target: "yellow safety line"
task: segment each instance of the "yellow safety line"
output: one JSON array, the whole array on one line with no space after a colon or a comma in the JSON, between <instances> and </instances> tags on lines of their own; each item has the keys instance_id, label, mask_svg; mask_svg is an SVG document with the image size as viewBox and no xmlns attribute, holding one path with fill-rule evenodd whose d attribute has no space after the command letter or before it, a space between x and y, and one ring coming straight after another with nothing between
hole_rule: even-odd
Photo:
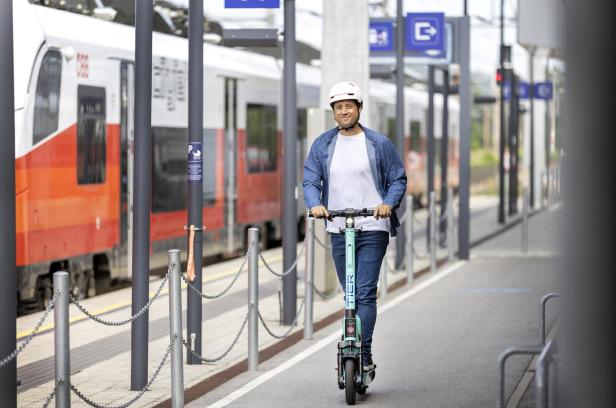
<instances>
[{"instance_id":1,"label":"yellow safety line","mask_svg":"<svg viewBox=\"0 0 616 408\"><path fill-rule=\"evenodd\" d=\"M125 301L116 303L106 307L98 309L91 313L95 315L99 315L115 311L131 305L133 301ZM228 270L228 271L206 276L203 280L203 283L207 283L233 275L238 272L235 270ZM80 314L69 319L69 324L71 324L87 319L87 316ZM17 333L16 340L18 341L30 335L33 331L29 330ZM52 323L40 327L39 332L42 332L50 330L54 328L54 324ZM267 258L267 263L282 261L282 256L275 256L277 257ZM164 289L161 293L161 295L168 294L168 289ZM186 289L186 284L182 283L181 288ZM155 292L149 292L149 297L153 296Z\"/></svg>"}]
</instances>

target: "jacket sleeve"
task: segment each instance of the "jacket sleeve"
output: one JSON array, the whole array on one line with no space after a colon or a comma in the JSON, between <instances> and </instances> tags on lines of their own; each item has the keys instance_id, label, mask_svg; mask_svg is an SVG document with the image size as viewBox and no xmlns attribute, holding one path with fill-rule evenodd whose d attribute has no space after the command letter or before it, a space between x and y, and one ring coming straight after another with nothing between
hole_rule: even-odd
<instances>
[{"instance_id":1,"label":"jacket sleeve","mask_svg":"<svg viewBox=\"0 0 616 408\"><path fill-rule=\"evenodd\" d=\"M306 208L309 209L321 205L322 181L322 174L321 169L322 167L317 154L315 146L317 146L318 138L312 145L309 153L304 165L303 180L304 199Z\"/></svg>"},{"instance_id":2,"label":"jacket sleeve","mask_svg":"<svg viewBox=\"0 0 616 408\"><path fill-rule=\"evenodd\" d=\"M388 139L384 147L385 156L386 156L385 164L386 166L384 175L386 179L387 188L384 203L394 208L398 208L402 200L405 195L407 187L407 178L404 166L393 144Z\"/></svg>"}]
</instances>

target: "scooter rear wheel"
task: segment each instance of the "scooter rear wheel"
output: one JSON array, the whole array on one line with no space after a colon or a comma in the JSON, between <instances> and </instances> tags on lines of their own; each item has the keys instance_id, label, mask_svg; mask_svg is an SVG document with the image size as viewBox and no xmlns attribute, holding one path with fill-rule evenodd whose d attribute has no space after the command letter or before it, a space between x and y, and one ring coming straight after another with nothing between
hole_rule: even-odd
<instances>
[{"instance_id":1,"label":"scooter rear wheel","mask_svg":"<svg viewBox=\"0 0 616 408\"><path fill-rule=\"evenodd\" d=\"M346 401L348 405L355 405L356 401L355 376L356 378L356 361L353 359L347 359L345 362L345 393Z\"/></svg>"}]
</instances>

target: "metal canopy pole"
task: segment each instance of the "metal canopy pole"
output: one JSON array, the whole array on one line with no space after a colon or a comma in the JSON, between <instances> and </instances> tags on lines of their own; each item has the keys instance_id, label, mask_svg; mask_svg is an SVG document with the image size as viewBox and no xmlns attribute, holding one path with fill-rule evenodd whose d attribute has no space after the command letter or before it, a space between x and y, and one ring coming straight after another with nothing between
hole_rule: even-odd
<instances>
[{"instance_id":1,"label":"metal canopy pole","mask_svg":"<svg viewBox=\"0 0 616 408\"><path fill-rule=\"evenodd\" d=\"M404 154L405 150L404 146L405 142L404 128L405 120L404 109L405 105L404 88L405 84L404 65L405 40L404 35L405 29L403 11L403 0L397 0L397 7L396 30L397 41L396 56L396 120L395 124L396 138L396 146L404 164L405 160ZM400 227L396 241L396 268L400 269L404 261L404 253L406 239L405 229ZM398 215L402 215L405 211L406 205L406 200L402 200L398 211Z\"/></svg>"},{"instance_id":2,"label":"metal canopy pole","mask_svg":"<svg viewBox=\"0 0 616 408\"><path fill-rule=\"evenodd\" d=\"M448 148L449 135L448 131L449 125L448 98L449 100L449 68L442 69L443 74L442 95L443 95L442 118L441 160L441 184L440 207L440 228L441 244L444 245L447 240L453 238L447 236L447 218L442 216L445 214L448 207L448 158L449 146Z\"/></svg>"},{"instance_id":3,"label":"metal canopy pole","mask_svg":"<svg viewBox=\"0 0 616 408\"><path fill-rule=\"evenodd\" d=\"M517 166L516 157L516 125L517 117L516 108L517 94L516 87L517 85L516 76L513 70L507 70L507 74L506 77L511 87L509 101L508 143L509 151L509 177L508 190L509 195L508 200L508 213L510 216L515 215L517 211L516 200L516 182L517 174L516 170Z\"/></svg>"},{"instance_id":4,"label":"metal canopy pole","mask_svg":"<svg viewBox=\"0 0 616 408\"><path fill-rule=\"evenodd\" d=\"M434 192L435 152L434 120L434 104L435 82L435 67L432 65L428 65L428 107L427 130L427 156L428 154L427 163L428 168L427 175L427 192L429 198L431 193ZM430 231L428 228L426 236L428 245L431 243ZM430 225L431 220L428 218L428 225Z\"/></svg>"},{"instance_id":5,"label":"metal canopy pole","mask_svg":"<svg viewBox=\"0 0 616 408\"><path fill-rule=\"evenodd\" d=\"M534 62L535 48L529 48L529 74L530 78L529 91L530 117L530 136L529 140L530 148L529 158L530 162L530 175L529 179L530 199L530 209L534 209L535 195L535 162L534 129Z\"/></svg>"},{"instance_id":6,"label":"metal canopy pole","mask_svg":"<svg viewBox=\"0 0 616 408\"><path fill-rule=\"evenodd\" d=\"M149 249L151 194L151 153L152 149L151 134L152 53L153 4L151 0L136 0L135 89L134 192L133 236L132 291L132 315L136 314L148 302L149 280ZM148 329L149 313L147 311L131 323L131 390L137 391L143 389L147 383L148 369Z\"/></svg>"},{"instance_id":7,"label":"metal canopy pole","mask_svg":"<svg viewBox=\"0 0 616 408\"><path fill-rule=\"evenodd\" d=\"M284 79L283 112L284 116L283 131L284 135L283 152L284 163L283 180L282 232L283 248L283 270L287 271L293 264L296 257L297 235L297 200L298 196L296 159L297 133L297 106L296 73L295 7L295 0L284 0ZM283 325L289 325L294 321L296 314L297 292L297 268L283 278Z\"/></svg>"},{"instance_id":8,"label":"metal canopy pole","mask_svg":"<svg viewBox=\"0 0 616 408\"><path fill-rule=\"evenodd\" d=\"M471 87L470 64L470 17L466 16L459 18L458 42L460 75L459 95L460 109L459 116L460 130L459 189L459 227L458 231L459 255L459 259L464 260L468 260L470 255L470 211L469 207L470 189L470 151L471 129L471 108L472 102Z\"/></svg>"},{"instance_id":9,"label":"metal canopy pole","mask_svg":"<svg viewBox=\"0 0 616 408\"><path fill-rule=\"evenodd\" d=\"M188 215L187 246L190 247L190 226L194 226L194 239L192 251L192 258L195 274L195 278L192 283L198 290L202 291L203 229L202 197L203 192L203 67L203 0L191 0L189 4L189 61L189 82L188 145ZM190 338L194 338L194 353L187 353L187 364L200 364L201 360L195 356L202 354L202 297L194 291L187 291L187 332Z\"/></svg>"},{"instance_id":10,"label":"metal canopy pole","mask_svg":"<svg viewBox=\"0 0 616 408\"><path fill-rule=\"evenodd\" d=\"M14 90L13 45L13 14L12 1L5 1L0 8L0 79L0 137L2 148L0 148L0 221L0 278L0 324L2 328L0 336L0 359L12 353L16 348L16 334L17 302L16 293L17 283L15 239L16 235L15 184L15 153ZM16 359L0 368L0 393L3 403L7 406L17 406L17 394Z\"/></svg>"},{"instance_id":11,"label":"metal canopy pole","mask_svg":"<svg viewBox=\"0 0 616 408\"><path fill-rule=\"evenodd\" d=\"M499 145L499 186L498 223L502 224L505 223L505 196L504 185L505 181L504 166L505 140L505 120L504 97L504 78L501 78L499 101L499 114L500 118L499 123L500 130ZM500 64L499 64L502 77L504 73L504 7L504 0L501 0L500 5Z\"/></svg>"}]
</instances>

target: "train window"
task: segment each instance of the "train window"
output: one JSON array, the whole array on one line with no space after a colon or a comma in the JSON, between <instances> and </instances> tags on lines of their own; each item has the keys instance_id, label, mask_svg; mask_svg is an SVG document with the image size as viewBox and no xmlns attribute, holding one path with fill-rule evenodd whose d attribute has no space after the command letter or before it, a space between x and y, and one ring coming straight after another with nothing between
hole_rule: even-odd
<instances>
[{"instance_id":1,"label":"train window","mask_svg":"<svg viewBox=\"0 0 616 408\"><path fill-rule=\"evenodd\" d=\"M277 130L277 113L276 106L266 105L248 104L247 109L247 141L246 154L247 168L249 173L275 171L277 167L278 139Z\"/></svg>"},{"instance_id":2,"label":"train window","mask_svg":"<svg viewBox=\"0 0 616 408\"><path fill-rule=\"evenodd\" d=\"M152 185L152 211L156 213L182 210L186 208L187 192L187 183L186 179L187 169L187 128L180 128L152 127L153 136Z\"/></svg>"},{"instance_id":3,"label":"train window","mask_svg":"<svg viewBox=\"0 0 616 408\"><path fill-rule=\"evenodd\" d=\"M420 141L421 125L420 121L414 120L413 119L410 123L410 127L411 145L410 149L413 151L418 152L420 151Z\"/></svg>"},{"instance_id":4,"label":"train window","mask_svg":"<svg viewBox=\"0 0 616 408\"><path fill-rule=\"evenodd\" d=\"M79 85L78 91L77 146L77 178L79 184L96 184L105 182L106 168L106 122L105 89L100 87L95 87Z\"/></svg>"},{"instance_id":5,"label":"train window","mask_svg":"<svg viewBox=\"0 0 616 408\"><path fill-rule=\"evenodd\" d=\"M46 137L57 130L58 124L62 61L59 51L48 51L42 60L36 87L34 106L33 129L33 144L38 143Z\"/></svg>"}]
</instances>

